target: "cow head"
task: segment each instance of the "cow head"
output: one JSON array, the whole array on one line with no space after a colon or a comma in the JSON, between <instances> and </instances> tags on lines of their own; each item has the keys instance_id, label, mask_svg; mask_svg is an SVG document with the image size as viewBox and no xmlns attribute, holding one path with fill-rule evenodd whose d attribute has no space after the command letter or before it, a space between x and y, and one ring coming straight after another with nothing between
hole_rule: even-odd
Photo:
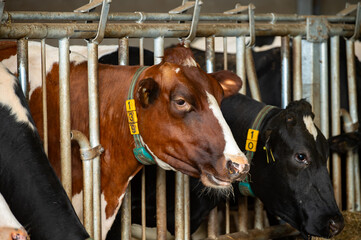
<instances>
[{"instance_id":1,"label":"cow head","mask_svg":"<svg viewBox=\"0 0 361 240\"><path fill-rule=\"evenodd\" d=\"M217 188L229 188L234 180L242 180L248 172L249 168L248 161L237 145L227 124L224 119L219 106L221 101L225 94L232 94L233 85L241 86L241 80L237 75L227 71L211 74L204 73L195 61L190 50L181 46L166 51L162 62L145 70L139 78L135 91L136 106L138 113L138 122L141 135L150 153L155 157L157 164L166 169L175 169L194 177L200 177L205 186Z\"/></svg>"},{"instance_id":2,"label":"cow head","mask_svg":"<svg viewBox=\"0 0 361 240\"><path fill-rule=\"evenodd\" d=\"M313 115L310 104L304 100L300 100L292 103L284 110L282 110L268 121L264 129L262 137L269 154L271 149L275 161L266 162L263 157L258 159L252 166L251 171L251 186L255 193L264 203L266 208L272 213L280 217L299 230L304 237L311 235L329 238L337 234L343 229L344 225L343 218L336 203L330 177L327 170L326 164L328 156L328 146L327 141L321 132L313 123ZM265 150L262 154L266 154Z\"/></svg>"}]
</instances>

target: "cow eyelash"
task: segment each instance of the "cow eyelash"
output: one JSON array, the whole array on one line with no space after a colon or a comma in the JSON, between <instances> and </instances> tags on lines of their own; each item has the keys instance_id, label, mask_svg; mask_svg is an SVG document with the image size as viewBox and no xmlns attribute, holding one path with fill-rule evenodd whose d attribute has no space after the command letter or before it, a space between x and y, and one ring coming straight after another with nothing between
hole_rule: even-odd
<instances>
[{"instance_id":1,"label":"cow eyelash","mask_svg":"<svg viewBox=\"0 0 361 240\"><path fill-rule=\"evenodd\" d=\"M295 156L296 161L304 164L309 165L310 163L306 154L302 153L296 153Z\"/></svg>"}]
</instances>

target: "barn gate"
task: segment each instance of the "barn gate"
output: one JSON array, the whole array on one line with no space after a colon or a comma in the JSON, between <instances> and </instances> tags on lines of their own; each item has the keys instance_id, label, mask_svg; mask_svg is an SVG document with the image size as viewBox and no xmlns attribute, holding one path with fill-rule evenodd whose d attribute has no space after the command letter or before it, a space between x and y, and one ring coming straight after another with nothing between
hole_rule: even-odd
<instances>
[{"instance_id":1,"label":"barn gate","mask_svg":"<svg viewBox=\"0 0 361 240\"><path fill-rule=\"evenodd\" d=\"M129 60L128 51L129 39L139 39L140 54L139 59L143 61L143 43L145 38L154 39L154 64L159 63L163 53L165 41L170 38L179 38L188 44L196 37L205 37L206 71L212 73L215 69L215 37L223 37L224 57L224 68L227 68L227 37L236 37L236 72L250 87L252 97L261 101L260 93L251 50L257 37L266 36L281 36L282 80L282 96L281 103L283 108L292 100L307 98L311 103L316 116L315 121L327 138L341 133L341 127L347 132L357 131L358 127L358 117L355 62L355 41L359 39L360 29L360 4L348 6L337 14L330 16L297 15L291 14L255 14L255 7L251 4L247 6L236 5L234 9L222 13L208 14L200 13L202 1L183 1L181 6L166 13L147 13L143 12L123 13L109 12L111 0L96 0L72 12L4 12L5 1L0 1L0 12L1 20L0 39L16 39L18 43L18 75L25 94L27 95L28 73L28 39L42 40L42 61L45 65L45 40L50 39L58 39L59 47L60 107L62 174L63 186L70 197L71 190L71 158L70 147L71 137L78 141L82 149L92 149L88 153L93 161L83 161L84 175L84 226L93 238L99 240L101 235L100 208L100 173L99 140L99 122L97 88L97 76L98 46L104 38L118 39L119 47L119 63L126 66ZM298 235L289 225L268 226L261 202L255 199L255 210L249 213L248 197L243 197L239 200L235 234L231 232L231 213L226 202L224 225L221 231L217 219L218 210L213 210L209 216L207 238L227 239L231 236L240 239L267 239L281 236ZM69 51L70 39L87 39L88 57L88 86L90 107L89 111L90 139L78 132L71 131L69 105ZM342 169L340 156L334 153L330 158L329 165L337 203L342 210L360 211L360 175L358 154L351 151L347 154L345 170ZM175 239L191 239L189 221L189 178L177 172L175 187L176 191L175 216L176 226ZM166 239L166 220L165 171L160 169L157 172L157 227L157 239ZM349 109L340 109L340 61L346 61L339 58L340 38L346 38L347 62L347 76ZM130 197L129 191L123 202L122 210L122 239L131 239L130 206ZM145 209L142 213L143 221L141 239L147 239L145 228ZM255 223L247 223L247 214L252 214ZM101 13L89 11L101 5ZM145 184L143 179L142 196L145 200ZM45 66L43 66L43 79L45 87ZM346 178L342 178L342 171L347 171ZM346 195L346 202L342 203L342 195ZM45 150L47 147L46 134L44 138ZM193 9L193 13L186 13L188 9ZM241 92L245 93L245 82ZM293 58L291 62L291 51Z\"/></svg>"}]
</instances>

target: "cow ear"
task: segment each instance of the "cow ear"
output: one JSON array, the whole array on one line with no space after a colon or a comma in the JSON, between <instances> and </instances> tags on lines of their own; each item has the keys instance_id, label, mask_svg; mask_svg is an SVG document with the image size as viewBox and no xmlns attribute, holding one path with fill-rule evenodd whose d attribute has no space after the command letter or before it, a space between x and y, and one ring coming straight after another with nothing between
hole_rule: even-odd
<instances>
[{"instance_id":1,"label":"cow ear","mask_svg":"<svg viewBox=\"0 0 361 240\"><path fill-rule=\"evenodd\" d=\"M220 84L222 87L224 91L224 97L227 97L235 94L238 93L241 88L243 83L240 77L236 74L230 71L226 70L222 70L214 73L210 73L210 75L214 77Z\"/></svg>"},{"instance_id":2,"label":"cow ear","mask_svg":"<svg viewBox=\"0 0 361 240\"><path fill-rule=\"evenodd\" d=\"M137 97L140 103L143 108L147 108L150 104L154 103L154 101L158 98L160 89L159 86L159 85L155 80L151 78L146 78L148 79L144 79L139 82L139 86L137 92Z\"/></svg>"}]
</instances>

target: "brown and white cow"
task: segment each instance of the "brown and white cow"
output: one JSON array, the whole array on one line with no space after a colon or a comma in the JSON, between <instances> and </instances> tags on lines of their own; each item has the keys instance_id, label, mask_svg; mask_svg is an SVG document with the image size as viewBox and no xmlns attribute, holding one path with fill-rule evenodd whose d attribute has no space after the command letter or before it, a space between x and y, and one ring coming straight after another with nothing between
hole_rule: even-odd
<instances>
[{"instance_id":1,"label":"brown and white cow","mask_svg":"<svg viewBox=\"0 0 361 240\"><path fill-rule=\"evenodd\" d=\"M223 97L232 93L227 86L236 84L240 88L242 84L237 75L227 71L211 74L205 73L196 63L190 50L180 46L165 51L164 59L160 64L149 67L141 73L134 90L135 104L137 110L139 130L144 144L159 166L166 169L178 170L191 176L200 177L205 186L222 189L231 188L231 183L236 180L243 180L249 169L248 161L237 145L228 126L223 117L219 106ZM115 66L99 64L99 84L100 142L105 150L101 157L102 218L103 226L103 240L110 227L121 204L124 193L129 181L142 167L133 154L134 140L129 131L125 104L132 77L139 67L135 66ZM56 48L47 46L47 87L49 130L49 158L59 177L60 176L59 129L59 68L57 61L58 52ZM70 56L71 63L70 70L71 127L88 135L87 63L81 55L72 52ZM29 42L30 108L38 128L42 130L42 91L40 82L33 81L36 74L40 74L40 43ZM73 145L73 202L77 211L81 217L80 205L82 197L82 168L78 149ZM0 42L0 60L15 73L16 59L14 52L15 44L7 42Z\"/></svg>"}]
</instances>

